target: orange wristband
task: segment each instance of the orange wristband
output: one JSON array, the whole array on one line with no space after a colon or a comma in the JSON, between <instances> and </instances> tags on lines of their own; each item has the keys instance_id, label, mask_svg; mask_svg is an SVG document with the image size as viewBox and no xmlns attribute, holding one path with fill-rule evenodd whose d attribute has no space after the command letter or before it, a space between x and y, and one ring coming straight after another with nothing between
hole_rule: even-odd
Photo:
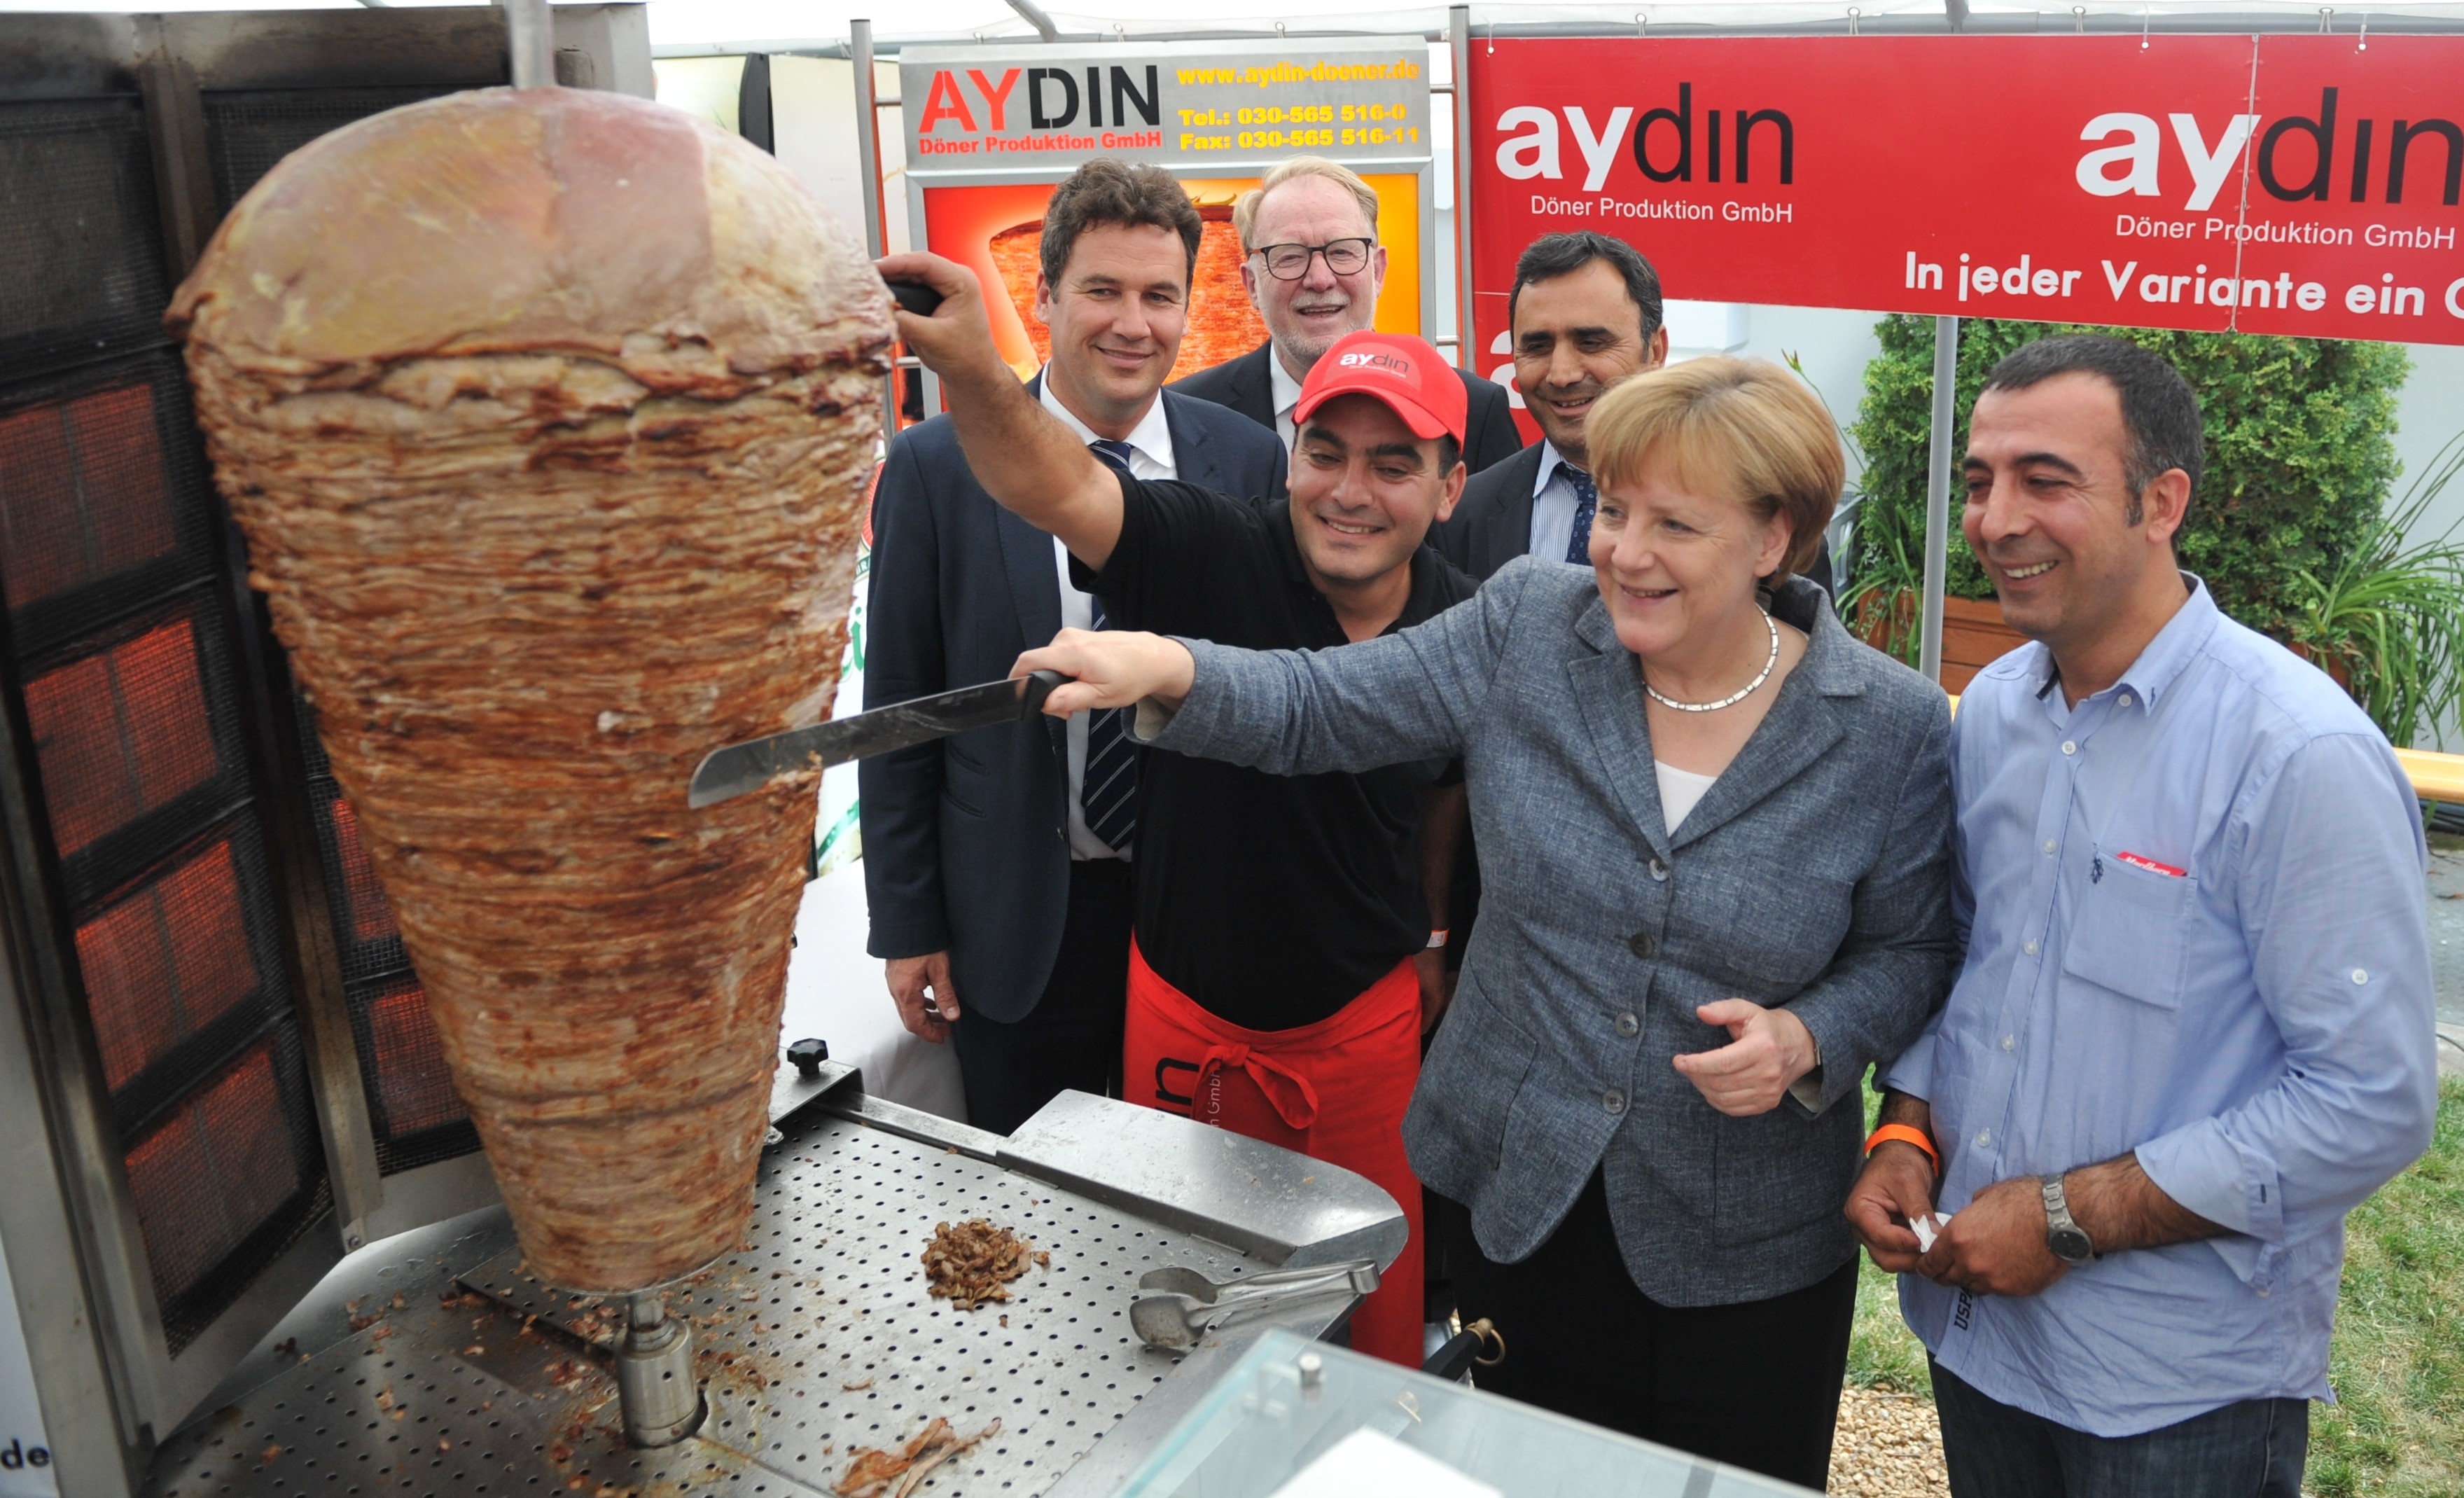
<instances>
[{"instance_id":1,"label":"orange wristband","mask_svg":"<svg viewBox=\"0 0 2464 1498\"><path fill-rule=\"evenodd\" d=\"M1934 1145L1923 1131L1906 1124L1883 1124L1871 1134L1864 1144L1864 1153L1869 1154L1881 1143L1895 1140L1910 1143L1922 1150L1929 1158L1937 1175L1941 1172L1940 1157Z\"/></svg>"}]
</instances>

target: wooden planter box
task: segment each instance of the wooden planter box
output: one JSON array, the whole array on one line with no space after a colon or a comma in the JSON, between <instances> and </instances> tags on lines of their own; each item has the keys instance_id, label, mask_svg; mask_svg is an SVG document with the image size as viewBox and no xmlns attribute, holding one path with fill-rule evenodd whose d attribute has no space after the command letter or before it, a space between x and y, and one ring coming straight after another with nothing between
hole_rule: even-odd
<instances>
[{"instance_id":1,"label":"wooden planter box","mask_svg":"<svg viewBox=\"0 0 2464 1498\"><path fill-rule=\"evenodd\" d=\"M2004 622L1997 600L1945 599L1945 630L1942 685L1948 694L1961 694L1983 668L2029 639ZM1921 596L1913 591L1902 591L1891 598L1887 610L1881 602L1869 596L1859 609L1854 631L1868 643L1881 649L1887 637L1886 626L1895 623L1900 630L1914 631ZM2334 660L2321 667L2342 689L2351 692L2350 672L2343 660ZM2287 643L2286 648L2304 660L2319 665L2315 652L2298 643Z\"/></svg>"},{"instance_id":2,"label":"wooden planter box","mask_svg":"<svg viewBox=\"0 0 2464 1498\"><path fill-rule=\"evenodd\" d=\"M1946 598L1942 685L1947 693L1960 694L1985 666L2027 641L2026 637L2004 623L1998 601ZM1858 613L1857 633L1879 648L1892 624L1904 630L1915 629L1921 599L1915 591L1903 591L1892 598L1887 606L1869 598Z\"/></svg>"}]
</instances>

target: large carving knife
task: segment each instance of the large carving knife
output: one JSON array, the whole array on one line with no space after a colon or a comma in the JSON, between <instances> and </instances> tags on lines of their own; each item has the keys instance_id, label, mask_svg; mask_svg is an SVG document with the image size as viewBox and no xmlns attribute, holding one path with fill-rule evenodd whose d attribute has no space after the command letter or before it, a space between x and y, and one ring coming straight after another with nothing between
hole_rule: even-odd
<instances>
[{"instance_id":1,"label":"large carving knife","mask_svg":"<svg viewBox=\"0 0 2464 1498\"><path fill-rule=\"evenodd\" d=\"M966 730L1034 719L1051 690L1067 679L1055 672L1040 671L1026 676L991 682L856 714L843 718L723 747L704 757L690 784L689 806L699 809L763 787L780 775L830 766L926 742Z\"/></svg>"}]
</instances>

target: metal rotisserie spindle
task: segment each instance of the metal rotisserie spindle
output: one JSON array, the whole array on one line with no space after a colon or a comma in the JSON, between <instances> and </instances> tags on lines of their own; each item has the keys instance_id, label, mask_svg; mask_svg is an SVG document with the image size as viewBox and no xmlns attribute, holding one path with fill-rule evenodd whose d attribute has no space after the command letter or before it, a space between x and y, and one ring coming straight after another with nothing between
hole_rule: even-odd
<instances>
[{"instance_id":1,"label":"metal rotisserie spindle","mask_svg":"<svg viewBox=\"0 0 2464 1498\"><path fill-rule=\"evenodd\" d=\"M701 1390L693 1376L690 1320L667 1313L659 1291L644 1289L629 1296L627 1331L616 1352L615 1368L626 1437L635 1445L656 1447L674 1443L697 1429L706 1412Z\"/></svg>"}]
</instances>

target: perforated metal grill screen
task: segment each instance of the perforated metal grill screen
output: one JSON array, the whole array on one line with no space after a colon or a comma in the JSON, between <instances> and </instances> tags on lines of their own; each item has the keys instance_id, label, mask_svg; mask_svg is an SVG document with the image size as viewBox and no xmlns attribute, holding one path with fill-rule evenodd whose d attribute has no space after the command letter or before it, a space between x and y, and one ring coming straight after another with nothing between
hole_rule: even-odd
<instances>
[{"instance_id":1,"label":"perforated metal grill screen","mask_svg":"<svg viewBox=\"0 0 2464 1498\"><path fill-rule=\"evenodd\" d=\"M189 609L120 643L54 667L26 681L25 696L56 846L63 859L73 859L108 835L237 768L209 705L209 664L200 647L201 621Z\"/></svg>"},{"instance_id":2,"label":"perforated metal grill screen","mask_svg":"<svg viewBox=\"0 0 2464 1498\"><path fill-rule=\"evenodd\" d=\"M0 104L0 380L12 380L80 360L163 341L160 317L170 294L161 248L150 157L141 107L135 99L94 99Z\"/></svg>"},{"instance_id":3,"label":"perforated metal grill screen","mask_svg":"<svg viewBox=\"0 0 2464 1498\"><path fill-rule=\"evenodd\" d=\"M0 595L7 599L17 650L30 657L124 612L133 604L211 571L211 513L205 474L177 356L165 348L85 367L72 375L11 388L0 381Z\"/></svg>"},{"instance_id":4,"label":"perforated metal grill screen","mask_svg":"<svg viewBox=\"0 0 2464 1498\"><path fill-rule=\"evenodd\" d=\"M168 1341L175 1355L228 1303L229 1298L289 1246L323 1206L324 1189L296 1030L287 1022L226 1065L140 1135L126 1153L126 1168Z\"/></svg>"},{"instance_id":5,"label":"perforated metal grill screen","mask_svg":"<svg viewBox=\"0 0 2464 1498\"><path fill-rule=\"evenodd\" d=\"M424 991L414 980L405 979L380 991L366 1005L369 1043L375 1063L377 1110L381 1116L380 1126L389 1139L401 1139L467 1119L467 1111L452 1086L439 1037Z\"/></svg>"},{"instance_id":6,"label":"perforated metal grill screen","mask_svg":"<svg viewBox=\"0 0 2464 1498\"><path fill-rule=\"evenodd\" d=\"M301 744L329 901L377 1146L381 1174L391 1175L477 1150L477 1135L454 1089L439 1039L366 848L362 822L348 798L341 793L316 733L314 710L303 701L300 705Z\"/></svg>"},{"instance_id":7,"label":"perforated metal grill screen","mask_svg":"<svg viewBox=\"0 0 2464 1498\"><path fill-rule=\"evenodd\" d=\"M104 906L77 927L76 942L107 1085L116 1092L184 1042L263 996L264 982L251 947L230 837L209 842L152 883Z\"/></svg>"},{"instance_id":8,"label":"perforated metal grill screen","mask_svg":"<svg viewBox=\"0 0 2464 1498\"><path fill-rule=\"evenodd\" d=\"M178 355L160 320L170 293L144 114L134 97L0 104L0 591L11 654L0 676L19 693L33 740L31 778L74 935L66 962L88 1017L169 1351L177 1355L318 1218L328 1193L282 957L281 937L245 747L231 594L222 593L216 512Z\"/></svg>"},{"instance_id":9,"label":"perforated metal grill screen","mask_svg":"<svg viewBox=\"0 0 2464 1498\"><path fill-rule=\"evenodd\" d=\"M209 92L205 97L209 147L220 209L226 211L284 157L318 137L376 113L455 91L444 88L409 86L229 91Z\"/></svg>"},{"instance_id":10,"label":"perforated metal grill screen","mask_svg":"<svg viewBox=\"0 0 2464 1498\"><path fill-rule=\"evenodd\" d=\"M109 387L68 401L0 415L0 577L13 605L31 605L169 553L177 540L161 484L161 456L150 388L137 385Z\"/></svg>"}]
</instances>

